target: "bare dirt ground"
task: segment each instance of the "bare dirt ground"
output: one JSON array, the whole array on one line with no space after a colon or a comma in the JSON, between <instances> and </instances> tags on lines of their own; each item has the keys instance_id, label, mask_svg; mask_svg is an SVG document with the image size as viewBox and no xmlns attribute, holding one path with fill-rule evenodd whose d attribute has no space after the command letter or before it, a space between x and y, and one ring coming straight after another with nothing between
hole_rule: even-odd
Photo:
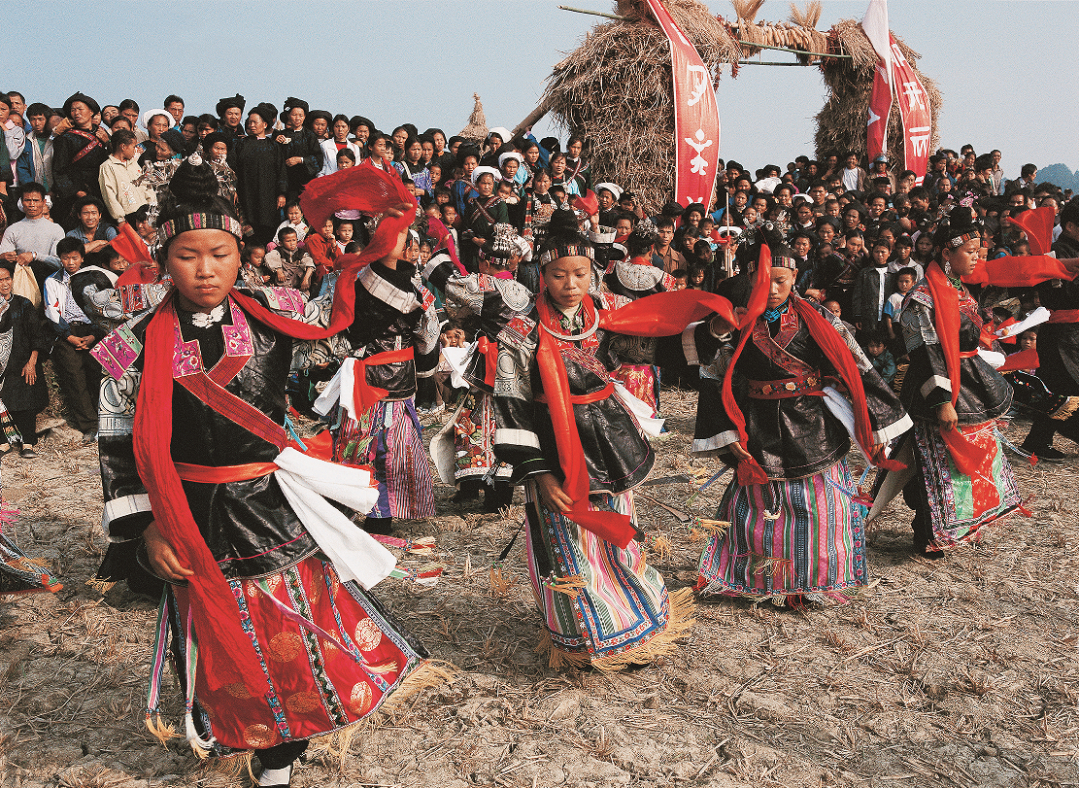
<instances>
[{"instance_id":1,"label":"bare dirt ground","mask_svg":"<svg viewBox=\"0 0 1079 788\"><path fill-rule=\"evenodd\" d=\"M418 570L435 560L446 568L444 580L432 589L389 579L376 592L438 658L454 663L462 673L452 684L419 695L394 714L381 714L357 734L347 758L319 757L296 772L294 786L501 786L512 788L559 786L1079 786L1079 534L1077 504L1079 460L1033 468L1017 459L1016 472L1034 517L1012 517L977 546L934 562L910 556L909 512L898 501L867 537L873 587L849 606L796 612L731 600L699 603L694 633L672 658L626 674L554 672L534 653L538 626L519 539L505 566L513 585L501 595L492 589L488 570L516 528L519 509L508 518L479 515L446 502L450 489L438 487L440 517L406 526L408 534L437 536L437 557L403 556L403 563ZM38 461L4 458L4 495L23 512L7 532L31 557L45 558L66 583L62 592L0 604L0 786L80 788L175 785L247 785L201 765L180 739L165 749L144 731L142 720L155 608L118 587L103 596L84 584L104 554L96 448L80 446L77 435L63 428L42 442ZM717 466L687 455L696 395L666 390L662 399L673 435L660 445L655 478L699 468L707 478ZM700 546L671 514L641 500L641 523L674 543L672 556L655 560L672 590L693 585ZM710 516L719 500L722 483L686 504L695 486L677 482L646 491L675 508ZM169 680L170 715L179 721L179 695ZM1007 433L1021 440L1029 424L1020 420Z\"/></svg>"}]
</instances>

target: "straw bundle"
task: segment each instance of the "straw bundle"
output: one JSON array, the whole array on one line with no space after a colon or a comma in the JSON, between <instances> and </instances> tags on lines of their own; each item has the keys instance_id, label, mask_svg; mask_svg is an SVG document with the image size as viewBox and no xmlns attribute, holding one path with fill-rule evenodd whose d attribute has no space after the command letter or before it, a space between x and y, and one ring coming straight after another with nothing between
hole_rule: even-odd
<instances>
[{"instance_id":1,"label":"straw bundle","mask_svg":"<svg viewBox=\"0 0 1079 788\"><path fill-rule=\"evenodd\" d=\"M481 143L486 139L488 132L487 122L480 97L478 93L474 93L474 108L465 127L460 131L458 136Z\"/></svg>"},{"instance_id":2,"label":"straw bundle","mask_svg":"<svg viewBox=\"0 0 1079 788\"><path fill-rule=\"evenodd\" d=\"M582 44L553 69L543 100L558 124L569 133L582 135L589 143L585 153L595 173L639 194L648 210L656 210L672 196L674 175L674 123L670 44L652 20L645 4L636 0L619 0L616 11L627 20L596 25ZM703 5L695 0L667 0L666 4L675 21L692 42L717 82L720 65L737 63L740 49L723 24Z\"/></svg>"},{"instance_id":3,"label":"straw bundle","mask_svg":"<svg viewBox=\"0 0 1079 788\"><path fill-rule=\"evenodd\" d=\"M859 22L852 20L843 20L833 27L829 36L831 51L840 51L851 55L852 59L827 59L819 65L830 92L829 98L818 115L815 142L817 158L834 151L842 156L844 152L853 151L864 157L866 150L866 130L867 114L877 56ZM939 143L938 120L942 97L934 81L924 75L916 66L920 55L905 44L899 36L895 36L896 43L923 84L930 103L932 123L930 150L936 149ZM891 162L902 162L904 158L904 141L898 104L894 100L888 130L888 157Z\"/></svg>"}]
</instances>

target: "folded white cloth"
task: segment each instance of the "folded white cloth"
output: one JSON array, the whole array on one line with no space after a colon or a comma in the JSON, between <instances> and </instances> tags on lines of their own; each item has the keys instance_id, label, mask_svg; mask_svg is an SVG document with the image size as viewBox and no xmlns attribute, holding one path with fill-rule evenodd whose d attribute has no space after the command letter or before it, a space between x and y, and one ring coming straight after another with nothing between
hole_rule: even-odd
<instances>
[{"instance_id":1,"label":"folded white cloth","mask_svg":"<svg viewBox=\"0 0 1079 788\"><path fill-rule=\"evenodd\" d=\"M621 382L615 382L614 387L616 396L623 406L634 415L645 434L650 437L656 437L661 434L665 420L652 417L653 410L651 406L633 395Z\"/></svg>"},{"instance_id":2,"label":"folded white cloth","mask_svg":"<svg viewBox=\"0 0 1079 788\"><path fill-rule=\"evenodd\" d=\"M335 375L326 385L322 392L313 405L313 411L326 417L339 400L342 408L346 410L350 418L356 419L354 400L354 380L356 359L350 357L345 359Z\"/></svg>"},{"instance_id":3,"label":"folded white cloth","mask_svg":"<svg viewBox=\"0 0 1079 788\"><path fill-rule=\"evenodd\" d=\"M344 581L354 580L365 589L371 588L391 573L397 563L393 554L328 502L327 497L364 514L369 513L377 503L378 493L367 470L328 462L309 456L288 447L273 461L280 467L274 474L290 506Z\"/></svg>"}]
</instances>

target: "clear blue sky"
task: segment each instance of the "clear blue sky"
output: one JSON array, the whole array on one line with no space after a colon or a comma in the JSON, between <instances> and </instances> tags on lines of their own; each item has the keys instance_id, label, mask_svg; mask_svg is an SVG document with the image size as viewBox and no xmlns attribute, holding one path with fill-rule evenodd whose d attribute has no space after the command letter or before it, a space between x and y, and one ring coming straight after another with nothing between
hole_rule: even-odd
<instances>
[{"instance_id":1,"label":"clear blue sky","mask_svg":"<svg viewBox=\"0 0 1079 788\"><path fill-rule=\"evenodd\" d=\"M264 0L72 2L68 0L2 0L6 44L0 55L0 87L55 105L78 89L105 104L132 96L147 110L173 91L184 97L189 111L212 111L217 98L241 92L251 105L267 100L279 107L287 95L303 97L312 107L370 116L384 130L407 121L456 133L465 125L475 91L481 95L489 124L512 128L536 106L552 66L576 46L599 19L558 10L558 2L610 12L612 4L603 0L502 0L283 2ZM1060 162L1079 169L1079 80L1075 80L1079 2L891 0L890 27L921 55L920 69L937 80L945 101L940 120L942 144L957 149L968 141L980 152L1000 147L1009 178L1028 160L1042 166ZM725 74L718 92L722 126L721 155L753 168L812 152L813 119L827 95L817 69L745 67L736 81ZM825 0L819 29L825 30L842 18L862 18L869 0ZM767 0L758 18L786 20L789 3ZM715 14L734 16L729 2L707 2ZM557 131L544 122L536 128L538 137ZM19 55L23 44L37 49L30 58ZM782 53L770 53L762 59L786 59Z\"/></svg>"}]
</instances>

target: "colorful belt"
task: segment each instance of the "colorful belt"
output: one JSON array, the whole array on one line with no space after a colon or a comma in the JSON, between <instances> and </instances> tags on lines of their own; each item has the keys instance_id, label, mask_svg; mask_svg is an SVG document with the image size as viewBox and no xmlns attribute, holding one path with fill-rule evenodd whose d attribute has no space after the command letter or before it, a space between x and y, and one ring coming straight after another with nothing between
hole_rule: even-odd
<instances>
[{"instance_id":1,"label":"colorful belt","mask_svg":"<svg viewBox=\"0 0 1079 788\"><path fill-rule=\"evenodd\" d=\"M802 376L770 381L748 381L750 398L770 400L789 398L800 396L824 396L819 373Z\"/></svg>"},{"instance_id":2,"label":"colorful belt","mask_svg":"<svg viewBox=\"0 0 1079 788\"><path fill-rule=\"evenodd\" d=\"M612 382L605 387L595 392L582 395L572 395L569 397L571 404L576 405L589 404L601 401L610 397L614 392L614 383ZM544 394L540 393L534 396L535 401L546 404L548 400Z\"/></svg>"}]
</instances>

